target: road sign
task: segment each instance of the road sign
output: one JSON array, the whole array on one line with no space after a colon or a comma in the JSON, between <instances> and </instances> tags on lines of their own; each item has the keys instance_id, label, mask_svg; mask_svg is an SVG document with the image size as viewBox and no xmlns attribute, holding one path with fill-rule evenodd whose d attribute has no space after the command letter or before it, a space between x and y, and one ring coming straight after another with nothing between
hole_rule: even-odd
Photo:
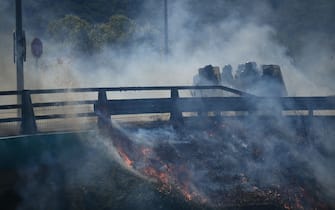
<instances>
[{"instance_id":1,"label":"road sign","mask_svg":"<svg viewBox=\"0 0 335 210\"><path fill-rule=\"evenodd\" d=\"M39 58L40 58L41 54L42 56L43 50L43 46L42 41L38 38L34 38L31 44L31 50L34 57Z\"/></svg>"}]
</instances>

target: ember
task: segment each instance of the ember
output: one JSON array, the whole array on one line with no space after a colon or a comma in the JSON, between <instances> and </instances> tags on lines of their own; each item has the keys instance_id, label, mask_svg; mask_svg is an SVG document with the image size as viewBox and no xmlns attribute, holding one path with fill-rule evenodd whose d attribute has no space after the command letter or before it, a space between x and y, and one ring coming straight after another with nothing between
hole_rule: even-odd
<instances>
[{"instance_id":1,"label":"ember","mask_svg":"<svg viewBox=\"0 0 335 210\"><path fill-rule=\"evenodd\" d=\"M120 156L123 160L126 166L128 167L132 167L133 163L133 161L129 159L129 158L126 154L122 149L123 148L119 148L117 149L118 151Z\"/></svg>"},{"instance_id":2,"label":"ember","mask_svg":"<svg viewBox=\"0 0 335 210\"><path fill-rule=\"evenodd\" d=\"M233 205L242 205L271 203L284 209L330 209L327 204L323 205L322 197L311 182L306 183L302 174L306 173L306 163L299 161L291 150L281 153L279 158L273 156L274 152L285 151L282 145L273 135L268 135L272 132L278 132L278 127L274 126L266 132L255 132L258 128L235 121L229 123L224 122L203 128L185 127L182 134L168 127L166 132L161 136L155 134L146 136L149 143L135 140L141 131L130 131L126 135L119 131L111 132L112 139L116 148L126 167L131 168L158 184L158 191L167 194L180 194L185 201L217 208ZM261 144L254 140L268 138L272 146ZM286 143L292 139L280 139ZM166 133L170 133L171 137L165 137ZM293 145L302 149L301 145ZM250 133L256 136L250 138ZM155 138L170 139L163 140ZM301 187L305 185L310 188ZM293 134L292 138L297 138Z\"/></svg>"}]
</instances>

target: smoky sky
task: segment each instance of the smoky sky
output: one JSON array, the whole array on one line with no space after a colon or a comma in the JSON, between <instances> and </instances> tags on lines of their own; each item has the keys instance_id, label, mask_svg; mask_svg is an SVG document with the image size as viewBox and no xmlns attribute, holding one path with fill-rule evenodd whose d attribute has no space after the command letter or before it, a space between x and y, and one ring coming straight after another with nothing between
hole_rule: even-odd
<instances>
[{"instance_id":1,"label":"smoky sky","mask_svg":"<svg viewBox=\"0 0 335 210\"><path fill-rule=\"evenodd\" d=\"M239 64L254 61L260 64L277 64L281 66L288 84L291 95L324 95L331 94L335 88L332 79L334 75L334 46L335 41L332 37L334 30L333 21L335 17L334 12L335 2L324 0L320 1L284 0L257 0L253 1L241 0L214 0L210 1L198 0L168 1L169 33L169 44L171 55L168 63L162 63L164 57L162 52L163 44L163 1L148 0L142 1L137 0L117 1L43 1L23 0L23 25L26 32L28 45L35 36L41 38L45 45L44 53L39 63L39 69L52 69L42 87L51 88L59 86L68 87L69 85L55 81L51 78L61 78L65 68L72 76L66 78L72 78L79 81L68 82L80 87L89 85L100 86L126 85L191 84L193 76L199 68L209 64L222 67L227 64L231 64L235 67ZM93 24L104 22L111 16L117 14L123 14L133 19L139 26L148 25L157 31L156 37L152 43L141 43L130 49L125 53L116 52L113 48L106 46L102 53L94 55L87 59L80 55L72 55L67 44L56 43L49 38L47 31L49 22L62 17L67 14L77 15ZM14 1L4 0L0 2L1 18L1 36L4 41L0 44L2 80L12 82L2 82L2 89L15 89L14 80L15 66L12 61L12 33L15 27L14 10ZM28 59L26 63L27 75L32 75L36 67L28 46ZM40 88L30 85L36 83L34 79L27 79L28 88ZM88 74L85 78L76 78L84 72ZM170 72L168 77L162 77L166 72ZM149 46L155 45L153 52ZM90 80L86 82L88 76Z\"/></svg>"}]
</instances>

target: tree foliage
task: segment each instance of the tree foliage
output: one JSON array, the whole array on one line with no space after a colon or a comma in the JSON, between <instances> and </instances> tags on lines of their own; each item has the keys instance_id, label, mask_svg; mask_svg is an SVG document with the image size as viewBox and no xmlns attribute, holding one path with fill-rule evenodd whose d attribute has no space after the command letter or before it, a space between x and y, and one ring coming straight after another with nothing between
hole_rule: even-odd
<instances>
[{"instance_id":1,"label":"tree foliage","mask_svg":"<svg viewBox=\"0 0 335 210\"><path fill-rule=\"evenodd\" d=\"M73 47L77 48L76 49L84 51L85 50L90 50L91 42L89 35L89 33L92 27L91 24L75 15L66 15L66 16L60 19L54 21L49 24L48 30L51 37L52 38L56 41L61 42L71 43Z\"/></svg>"},{"instance_id":2,"label":"tree foliage","mask_svg":"<svg viewBox=\"0 0 335 210\"><path fill-rule=\"evenodd\" d=\"M92 29L90 33L90 37L93 42L95 47L98 49L102 47L103 45L124 46L128 44L132 39L133 38L136 26L133 20L130 19L125 16L121 15L115 15L111 17L110 17L108 21L108 22L100 24L95 25Z\"/></svg>"},{"instance_id":3,"label":"tree foliage","mask_svg":"<svg viewBox=\"0 0 335 210\"><path fill-rule=\"evenodd\" d=\"M50 23L48 29L49 34L51 38L58 42L66 43L70 43L76 50L84 51L90 53L100 50L103 46L107 45L115 47L123 47L130 44L131 40L133 39L136 28L136 25L134 21L123 15L114 15L109 18L108 22L104 23L97 24L93 24L77 16L73 15L66 15L64 17L51 22Z\"/></svg>"},{"instance_id":4,"label":"tree foliage","mask_svg":"<svg viewBox=\"0 0 335 210\"><path fill-rule=\"evenodd\" d=\"M98 0L94 1L88 0L61 0L57 1L45 0L26 0L24 5L28 8L24 9L29 16L26 21L27 24L39 27L39 34L43 34L45 22L50 22L48 29L48 33L54 38L59 41L68 40L76 45L81 43L81 47L91 49L98 50L106 44L116 47L125 46L129 45L132 41L137 42L147 39L154 40L158 30L162 31L162 0ZM226 19L233 18L249 21L256 21L257 23L269 25L275 29L277 33L275 38L290 50L293 54L297 54L303 43L302 39L308 39L306 34L317 33L332 45L335 45L335 39L333 36L335 28L333 23L335 19L335 1L327 0L255 0L251 1L245 0L213 0L209 1L197 0L183 0L184 10L191 16L188 25L190 29L198 30L211 24L217 24ZM172 16L177 10L173 6L173 2L180 2L176 0L169 0L170 8L169 12ZM174 28L171 24L170 28Z\"/></svg>"}]
</instances>

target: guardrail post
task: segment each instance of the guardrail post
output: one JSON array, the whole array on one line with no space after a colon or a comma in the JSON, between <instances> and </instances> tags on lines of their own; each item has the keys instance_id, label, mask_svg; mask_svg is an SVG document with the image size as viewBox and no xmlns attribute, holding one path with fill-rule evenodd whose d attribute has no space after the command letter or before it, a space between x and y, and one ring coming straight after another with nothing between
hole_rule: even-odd
<instances>
[{"instance_id":1,"label":"guardrail post","mask_svg":"<svg viewBox=\"0 0 335 210\"><path fill-rule=\"evenodd\" d=\"M111 117L108 106L108 102L106 92L107 91L101 90L98 93L98 102L95 107L95 113L97 114L98 118L98 122L97 122L99 130L100 129L105 129L110 127L111 125Z\"/></svg>"},{"instance_id":2,"label":"guardrail post","mask_svg":"<svg viewBox=\"0 0 335 210\"><path fill-rule=\"evenodd\" d=\"M308 115L311 119L314 115L314 110L313 109L309 109L308 111Z\"/></svg>"},{"instance_id":3,"label":"guardrail post","mask_svg":"<svg viewBox=\"0 0 335 210\"><path fill-rule=\"evenodd\" d=\"M183 116L182 117L182 112L179 111L177 101L179 97L178 89L176 88L172 88L171 90L172 108L170 115L170 120L174 126L178 126L184 123Z\"/></svg>"},{"instance_id":4,"label":"guardrail post","mask_svg":"<svg viewBox=\"0 0 335 210\"><path fill-rule=\"evenodd\" d=\"M306 139L311 142L314 142L315 134L316 133L315 130L313 121L314 115L314 110L310 108L308 110L308 116L306 121L305 119L305 124L306 134L307 138Z\"/></svg>"},{"instance_id":5,"label":"guardrail post","mask_svg":"<svg viewBox=\"0 0 335 210\"><path fill-rule=\"evenodd\" d=\"M22 96L21 112L21 134L33 134L37 133L37 130L36 121L33 108L30 94L28 90L23 90L22 93L21 98Z\"/></svg>"}]
</instances>

